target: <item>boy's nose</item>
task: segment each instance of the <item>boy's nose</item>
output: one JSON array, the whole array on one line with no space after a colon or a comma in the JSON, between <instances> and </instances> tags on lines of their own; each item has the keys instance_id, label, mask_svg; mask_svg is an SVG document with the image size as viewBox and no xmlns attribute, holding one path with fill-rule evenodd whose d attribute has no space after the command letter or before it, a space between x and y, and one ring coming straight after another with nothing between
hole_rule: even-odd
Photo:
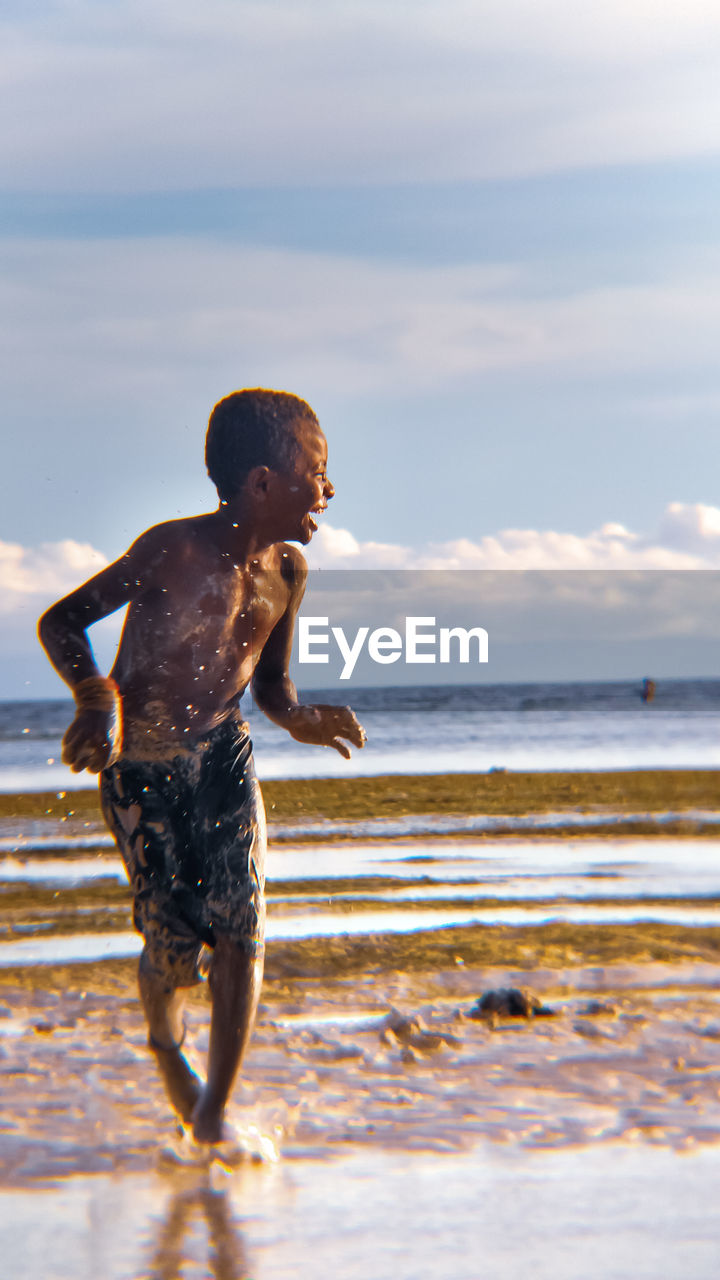
<instances>
[{"instance_id":1,"label":"boy's nose","mask_svg":"<svg viewBox=\"0 0 720 1280\"><path fill-rule=\"evenodd\" d=\"M327 500L331 499L334 495L335 491L334 487L332 483L329 479L326 479L324 486L324 495Z\"/></svg>"}]
</instances>

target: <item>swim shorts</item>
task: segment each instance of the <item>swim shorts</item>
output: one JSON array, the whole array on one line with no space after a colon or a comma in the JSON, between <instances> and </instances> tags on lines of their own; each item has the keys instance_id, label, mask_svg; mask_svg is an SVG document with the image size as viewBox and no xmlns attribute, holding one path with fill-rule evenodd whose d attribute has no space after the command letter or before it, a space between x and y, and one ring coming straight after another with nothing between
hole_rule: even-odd
<instances>
[{"instance_id":1,"label":"swim shorts","mask_svg":"<svg viewBox=\"0 0 720 1280\"><path fill-rule=\"evenodd\" d=\"M102 809L126 866L134 900L133 917L136 929L145 937L145 961L172 986L189 986L201 980L198 964L203 944L212 948L221 934L253 956L263 955L265 911L264 899L265 813L252 759L252 747L245 723L233 718L168 760L139 760L122 757L102 774L100 785Z\"/></svg>"}]
</instances>

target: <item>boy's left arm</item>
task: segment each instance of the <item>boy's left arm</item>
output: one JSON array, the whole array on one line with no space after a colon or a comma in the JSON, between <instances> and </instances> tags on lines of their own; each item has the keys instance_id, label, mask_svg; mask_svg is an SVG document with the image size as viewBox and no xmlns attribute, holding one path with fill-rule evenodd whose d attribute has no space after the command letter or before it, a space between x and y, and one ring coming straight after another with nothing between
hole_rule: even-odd
<instances>
[{"instance_id":1,"label":"boy's left arm","mask_svg":"<svg viewBox=\"0 0 720 1280\"><path fill-rule=\"evenodd\" d=\"M294 573L288 606L268 638L255 668L252 683L253 696L258 706L272 721L288 731L295 740L312 745L331 746L347 759L352 755L348 742L359 748L365 745L366 735L350 707L327 704L305 704L298 701L297 690L288 673L292 648L296 616L304 593L307 571L303 558L293 549Z\"/></svg>"}]
</instances>

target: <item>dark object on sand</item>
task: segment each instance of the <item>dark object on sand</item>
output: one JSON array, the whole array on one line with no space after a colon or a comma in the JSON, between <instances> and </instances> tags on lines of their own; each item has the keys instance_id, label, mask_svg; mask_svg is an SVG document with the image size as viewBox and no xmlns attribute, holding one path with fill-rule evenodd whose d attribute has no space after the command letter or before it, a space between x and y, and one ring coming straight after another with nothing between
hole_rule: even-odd
<instances>
[{"instance_id":1,"label":"dark object on sand","mask_svg":"<svg viewBox=\"0 0 720 1280\"><path fill-rule=\"evenodd\" d=\"M590 1000L576 1010L575 1012L580 1015L586 1017L592 1016L592 1017L605 1015L613 1017L617 1017L618 1013L618 1009L616 1005L610 1001Z\"/></svg>"},{"instance_id":2,"label":"dark object on sand","mask_svg":"<svg viewBox=\"0 0 720 1280\"><path fill-rule=\"evenodd\" d=\"M524 1018L556 1016L556 1012L543 1004L537 996L527 989L513 988L501 988L486 992L478 999L467 1015L470 1019L487 1021L494 1024L500 1017Z\"/></svg>"},{"instance_id":3,"label":"dark object on sand","mask_svg":"<svg viewBox=\"0 0 720 1280\"><path fill-rule=\"evenodd\" d=\"M647 678L643 678L642 693L641 695L643 702L647 703L652 701L655 695L656 687L654 680Z\"/></svg>"},{"instance_id":4,"label":"dark object on sand","mask_svg":"<svg viewBox=\"0 0 720 1280\"><path fill-rule=\"evenodd\" d=\"M458 1046L462 1043L458 1037L447 1033L435 1033L429 1029L420 1015L405 1016L392 1007L381 1025L380 1040L390 1047L400 1044L417 1052L433 1052L445 1046Z\"/></svg>"}]
</instances>

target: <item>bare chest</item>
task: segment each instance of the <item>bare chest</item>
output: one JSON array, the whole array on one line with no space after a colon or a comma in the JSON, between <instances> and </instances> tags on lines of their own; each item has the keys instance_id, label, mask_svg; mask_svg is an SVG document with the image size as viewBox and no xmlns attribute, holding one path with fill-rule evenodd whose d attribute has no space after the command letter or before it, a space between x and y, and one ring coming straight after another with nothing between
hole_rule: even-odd
<instances>
[{"instance_id":1,"label":"bare chest","mask_svg":"<svg viewBox=\"0 0 720 1280\"><path fill-rule=\"evenodd\" d=\"M182 581L154 592L134 612L133 621L154 650L159 648L181 665L213 667L219 665L254 664L268 637L286 606L287 590L277 574L254 574L224 570L199 574L194 581Z\"/></svg>"}]
</instances>

